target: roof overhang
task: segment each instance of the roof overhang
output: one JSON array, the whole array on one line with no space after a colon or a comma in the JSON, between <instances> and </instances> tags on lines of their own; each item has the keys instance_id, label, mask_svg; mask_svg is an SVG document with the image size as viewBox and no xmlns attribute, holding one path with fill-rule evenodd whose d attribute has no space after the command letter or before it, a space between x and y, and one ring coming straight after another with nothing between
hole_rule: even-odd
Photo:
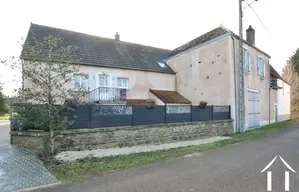
<instances>
[{"instance_id":1,"label":"roof overhang","mask_svg":"<svg viewBox=\"0 0 299 192\"><path fill-rule=\"evenodd\" d=\"M177 92L176 91L162 90L156 90L150 89L150 92L164 103L167 104L191 104L191 101L190 101Z\"/></svg>"}]
</instances>

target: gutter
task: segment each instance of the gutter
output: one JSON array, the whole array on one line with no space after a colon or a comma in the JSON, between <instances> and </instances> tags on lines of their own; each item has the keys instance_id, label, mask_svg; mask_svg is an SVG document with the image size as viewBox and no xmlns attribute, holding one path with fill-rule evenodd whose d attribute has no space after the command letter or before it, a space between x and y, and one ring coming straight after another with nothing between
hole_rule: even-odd
<instances>
[{"instance_id":1,"label":"gutter","mask_svg":"<svg viewBox=\"0 0 299 192\"><path fill-rule=\"evenodd\" d=\"M234 72L234 86L235 102L235 122L236 132L240 132L238 124L239 122L237 110L238 110L238 106L237 108L239 101L238 103L239 99L237 97L237 85L236 68L236 64L235 57L236 59L235 50L235 40L233 36L233 34L229 35L231 36L233 43L233 48L232 52L233 56Z\"/></svg>"}]
</instances>

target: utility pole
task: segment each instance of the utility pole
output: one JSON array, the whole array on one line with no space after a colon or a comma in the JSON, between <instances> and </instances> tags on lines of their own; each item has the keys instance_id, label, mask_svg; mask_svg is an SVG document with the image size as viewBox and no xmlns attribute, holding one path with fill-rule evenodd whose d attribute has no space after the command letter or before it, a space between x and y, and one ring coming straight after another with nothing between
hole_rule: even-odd
<instances>
[{"instance_id":1,"label":"utility pole","mask_svg":"<svg viewBox=\"0 0 299 192\"><path fill-rule=\"evenodd\" d=\"M245 122L244 120L245 116L245 111L244 104L245 106L244 89L244 78L243 52L243 25L242 20L243 16L242 3L244 0L239 0L239 87L238 112L238 121L239 123L238 132L244 132L244 128Z\"/></svg>"}]
</instances>

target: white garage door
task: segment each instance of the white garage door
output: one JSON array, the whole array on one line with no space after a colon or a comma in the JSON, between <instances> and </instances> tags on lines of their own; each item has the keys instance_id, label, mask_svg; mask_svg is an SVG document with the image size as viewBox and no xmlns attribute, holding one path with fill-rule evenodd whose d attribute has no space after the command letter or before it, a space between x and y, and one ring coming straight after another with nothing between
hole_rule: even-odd
<instances>
[{"instance_id":1,"label":"white garage door","mask_svg":"<svg viewBox=\"0 0 299 192\"><path fill-rule=\"evenodd\" d=\"M253 129L260 126L260 93L251 91L248 91L248 115L249 123L248 121L249 126L248 127L249 129Z\"/></svg>"}]
</instances>

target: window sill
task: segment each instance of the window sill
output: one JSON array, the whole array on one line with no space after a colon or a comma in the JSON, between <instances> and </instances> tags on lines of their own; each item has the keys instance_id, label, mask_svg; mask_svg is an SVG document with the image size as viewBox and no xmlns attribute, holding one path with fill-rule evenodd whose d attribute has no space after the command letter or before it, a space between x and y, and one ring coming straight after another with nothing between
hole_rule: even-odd
<instances>
[{"instance_id":1,"label":"window sill","mask_svg":"<svg viewBox=\"0 0 299 192\"><path fill-rule=\"evenodd\" d=\"M266 78L264 76L260 76L259 74L260 79L263 80Z\"/></svg>"},{"instance_id":2,"label":"window sill","mask_svg":"<svg viewBox=\"0 0 299 192\"><path fill-rule=\"evenodd\" d=\"M89 93L91 91L87 90L71 90L71 92L85 93Z\"/></svg>"},{"instance_id":3,"label":"window sill","mask_svg":"<svg viewBox=\"0 0 299 192\"><path fill-rule=\"evenodd\" d=\"M251 72L248 70L244 70L244 73L249 74Z\"/></svg>"}]
</instances>

